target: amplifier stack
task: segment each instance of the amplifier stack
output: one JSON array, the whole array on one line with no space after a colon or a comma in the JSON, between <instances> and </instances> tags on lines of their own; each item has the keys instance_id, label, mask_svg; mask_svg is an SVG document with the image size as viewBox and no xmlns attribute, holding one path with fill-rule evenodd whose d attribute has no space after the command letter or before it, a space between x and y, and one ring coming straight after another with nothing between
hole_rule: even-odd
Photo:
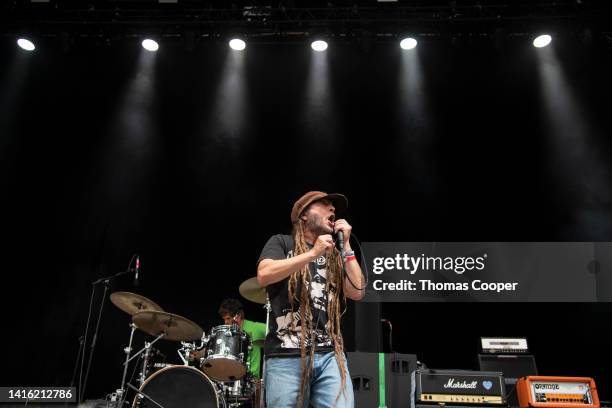
<instances>
[{"instance_id":1,"label":"amplifier stack","mask_svg":"<svg viewBox=\"0 0 612 408\"><path fill-rule=\"evenodd\" d=\"M605 402L600 403L594 379L587 377L558 377L537 375L534 355L530 354L526 338L489 338L481 338L482 347L479 356L480 371L428 369L418 362L416 355L392 353L347 353L350 369L356 408L382 407L387 408L532 408L608 408Z\"/></svg>"}]
</instances>

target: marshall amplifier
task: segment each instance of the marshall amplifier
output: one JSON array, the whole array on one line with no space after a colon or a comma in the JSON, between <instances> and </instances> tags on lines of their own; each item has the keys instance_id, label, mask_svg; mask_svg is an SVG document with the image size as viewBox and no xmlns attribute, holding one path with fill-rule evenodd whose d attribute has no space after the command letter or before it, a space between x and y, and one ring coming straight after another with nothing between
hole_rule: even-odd
<instances>
[{"instance_id":1,"label":"marshall amplifier","mask_svg":"<svg viewBox=\"0 0 612 408\"><path fill-rule=\"evenodd\" d=\"M520 379L517 383L517 391L520 408L558 408L562 407L585 408L599 408L600 404L595 383L592 378L582 377L559 377L537 376L528 376Z\"/></svg>"},{"instance_id":2,"label":"marshall amplifier","mask_svg":"<svg viewBox=\"0 0 612 408\"><path fill-rule=\"evenodd\" d=\"M502 372L496 372L451 370L441 370L426 369L414 371L413 386L413 406L419 407L435 405L456 406L506 406L505 386Z\"/></svg>"}]
</instances>

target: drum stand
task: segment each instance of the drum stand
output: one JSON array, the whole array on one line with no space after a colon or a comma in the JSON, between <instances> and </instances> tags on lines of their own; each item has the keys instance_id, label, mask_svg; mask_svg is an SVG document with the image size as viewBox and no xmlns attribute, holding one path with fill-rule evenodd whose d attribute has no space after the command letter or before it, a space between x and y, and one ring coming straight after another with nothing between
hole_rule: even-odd
<instances>
[{"instance_id":1,"label":"drum stand","mask_svg":"<svg viewBox=\"0 0 612 408\"><path fill-rule=\"evenodd\" d=\"M191 344L193 343L184 342L180 342L182 343L182 347L176 351L178 354L183 363L183 365L188 366L189 364L189 359L192 352L195 348L196 347Z\"/></svg>"},{"instance_id":2,"label":"drum stand","mask_svg":"<svg viewBox=\"0 0 612 408\"><path fill-rule=\"evenodd\" d=\"M264 345L263 350L262 374L260 381L261 386L260 389L259 404L259 408L264 408L264 396L265 386L264 382L266 369L265 348ZM266 302L264 306L266 310L266 329L265 333L267 337L269 330L269 324L270 318L271 306L268 294L266 292Z\"/></svg>"},{"instance_id":3,"label":"drum stand","mask_svg":"<svg viewBox=\"0 0 612 408\"><path fill-rule=\"evenodd\" d=\"M131 331L128 346L124 350L126 356L126 360L124 364L123 377L122 375L121 387L116 392L119 401L121 401L120 407L123 403L124 399L123 397L126 392L125 385L128 367L128 363L130 359L130 355L132 350L132 345L133 337L136 327L133 323L130 323Z\"/></svg>"},{"instance_id":4,"label":"drum stand","mask_svg":"<svg viewBox=\"0 0 612 408\"><path fill-rule=\"evenodd\" d=\"M148 374L148 370L149 360L151 349L151 344L153 343L145 342L145 350L144 354L142 367L140 375L138 380L140 387L143 384Z\"/></svg>"},{"instance_id":5,"label":"drum stand","mask_svg":"<svg viewBox=\"0 0 612 408\"><path fill-rule=\"evenodd\" d=\"M189 362L191 361L191 356L194 351L201 351L205 346L208 342L208 338L204 331L200 340L200 344L201 345L197 346L195 341L189 342L181 341L182 347L177 350L179 357L182 361L184 366L189 366ZM205 357L200 357L200 363ZM201 364L198 365L201 366Z\"/></svg>"}]
</instances>

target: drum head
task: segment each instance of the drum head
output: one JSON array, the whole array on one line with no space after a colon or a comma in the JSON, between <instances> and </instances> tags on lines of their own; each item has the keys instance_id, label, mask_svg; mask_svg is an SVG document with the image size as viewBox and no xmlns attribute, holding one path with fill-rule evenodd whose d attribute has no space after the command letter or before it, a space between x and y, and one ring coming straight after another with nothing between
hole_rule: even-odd
<instances>
[{"instance_id":1,"label":"drum head","mask_svg":"<svg viewBox=\"0 0 612 408\"><path fill-rule=\"evenodd\" d=\"M219 326L214 326L211 330L211 334L214 335L218 333L219 332L228 332L228 331L234 334L239 333L244 333L240 328L239 326L235 325L217 325Z\"/></svg>"},{"instance_id":2,"label":"drum head","mask_svg":"<svg viewBox=\"0 0 612 408\"><path fill-rule=\"evenodd\" d=\"M245 364L241 361L231 357L215 356L211 356L204 361L201 368L207 375L216 380L223 381L234 381L243 378L247 372Z\"/></svg>"},{"instance_id":3,"label":"drum head","mask_svg":"<svg viewBox=\"0 0 612 408\"><path fill-rule=\"evenodd\" d=\"M158 371L152 375L145 381L140 390L165 408L219 408L220 406L216 388L207 376L200 371L194 368L186 366L171 366ZM158 406L146 398L142 397L140 405L141 408L158 408ZM136 402L138 398L137 396L133 404L136 406Z\"/></svg>"}]
</instances>

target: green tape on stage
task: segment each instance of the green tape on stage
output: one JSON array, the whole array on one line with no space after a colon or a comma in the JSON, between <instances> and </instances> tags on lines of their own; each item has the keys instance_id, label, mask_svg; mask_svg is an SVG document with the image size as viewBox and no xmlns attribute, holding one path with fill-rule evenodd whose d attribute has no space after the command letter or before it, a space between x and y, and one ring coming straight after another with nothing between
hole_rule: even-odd
<instances>
[{"instance_id":1,"label":"green tape on stage","mask_svg":"<svg viewBox=\"0 0 612 408\"><path fill-rule=\"evenodd\" d=\"M386 395L385 388L385 357L384 353L379 353L379 408L387 408L385 399Z\"/></svg>"}]
</instances>

